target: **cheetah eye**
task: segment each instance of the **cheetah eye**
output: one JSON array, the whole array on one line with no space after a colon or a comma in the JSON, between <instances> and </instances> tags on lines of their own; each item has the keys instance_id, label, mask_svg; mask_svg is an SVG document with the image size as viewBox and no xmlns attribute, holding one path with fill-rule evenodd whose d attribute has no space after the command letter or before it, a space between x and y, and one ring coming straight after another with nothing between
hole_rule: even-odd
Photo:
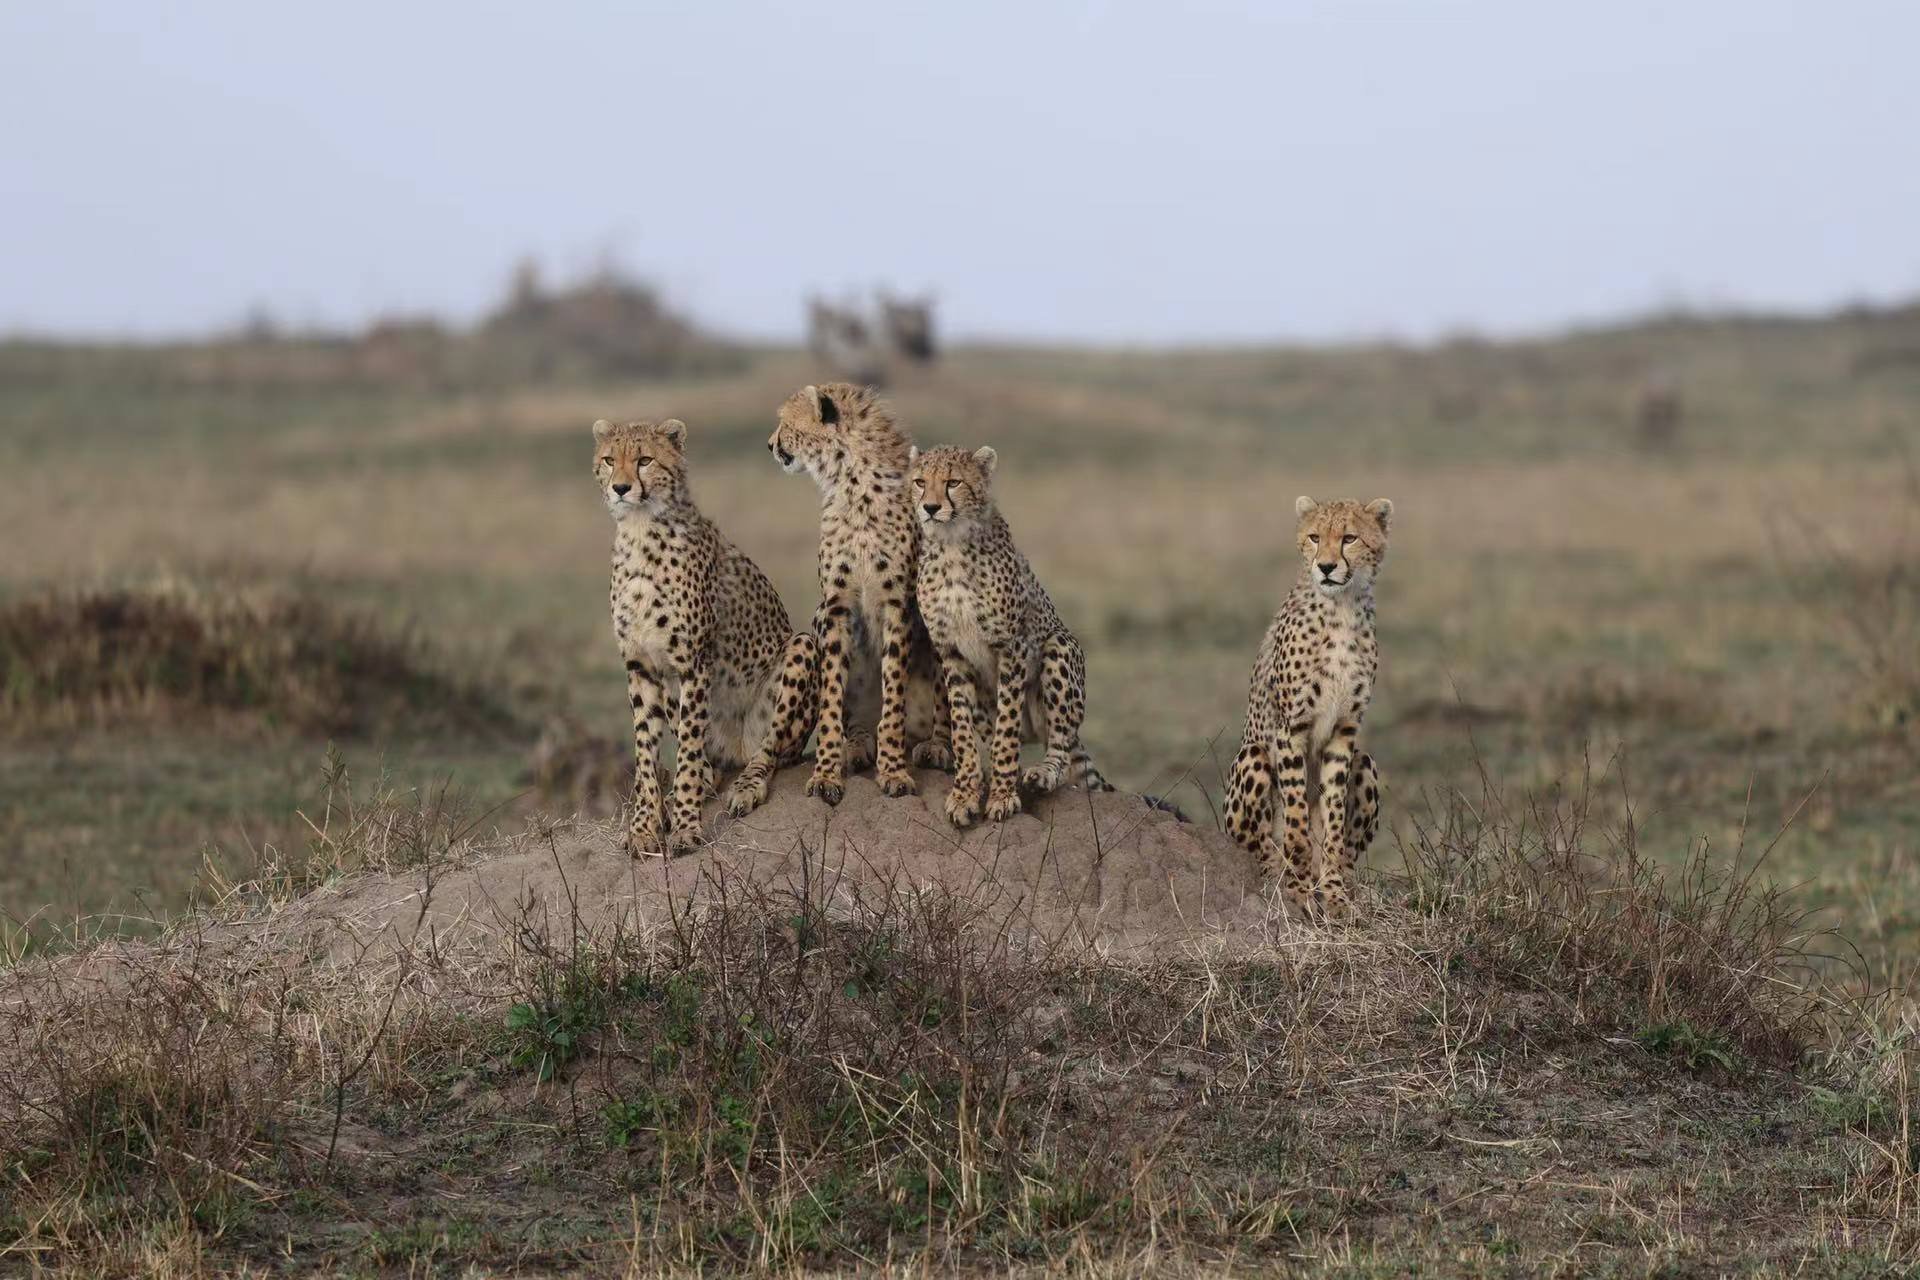
<instances>
[{"instance_id":1,"label":"cheetah eye","mask_svg":"<svg viewBox=\"0 0 1920 1280\"><path fill-rule=\"evenodd\" d=\"M610 456L605 456L600 459L601 464L610 467L614 464L614 459Z\"/></svg>"},{"instance_id":2,"label":"cheetah eye","mask_svg":"<svg viewBox=\"0 0 1920 1280\"><path fill-rule=\"evenodd\" d=\"M1318 535L1311 533L1307 535L1308 541L1312 544L1317 545L1319 541Z\"/></svg>"},{"instance_id":3,"label":"cheetah eye","mask_svg":"<svg viewBox=\"0 0 1920 1280\"><path fill-rule=\"evenodd\" d=\"M946 482L945 489L950 496L956 487L958 482L954 480L950 480Z\"/></svg>"},{"instance_id":4,"label":"cheetah eye","mask_svg":"<svg viewBox=\"0 0 1920 1280\"><path fill-rule=\"evenodd\" d=\"M652 465L655 460L651 457L642 456L635 461L638 468L644 468Z\"/></svg>"},{"instance_id":5,"label":"cheetah eye","mask_svg":"<svg viewBox=\"0 0 1920 1280\"><path fill-rule=\"evenodd\" d=\"M1349 533L1342 537L1342 545L1345 546L1357 541L1357 535Z\"/></svg>"}]
</instances>

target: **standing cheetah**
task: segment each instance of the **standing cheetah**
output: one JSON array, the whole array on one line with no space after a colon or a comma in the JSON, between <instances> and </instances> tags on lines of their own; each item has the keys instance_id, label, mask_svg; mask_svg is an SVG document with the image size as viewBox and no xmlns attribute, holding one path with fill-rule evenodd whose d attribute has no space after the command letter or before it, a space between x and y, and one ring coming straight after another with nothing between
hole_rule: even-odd
<instances>
[{"instance_id":1,"label":"standing cheetah","mask_svg":"<svg viewBox=\"0 0 1920 1280\"><path fill-rule=\"evenodd\" d=\"M1021 811L1020 787L1045 795L1078 776L1093 790L1111 790L1078 738L1085 710L1085 659L1080 645L1062 621L992 501L989 488L997 457L994 450L944 447L911 454L913 495L923 532L917 576L920 606L942 666L951 719L956 775L945 809L955 826L968 827L980 817L983 786L976 721L976 689L994 704L991 739L992 776L985 803L986 817L999 822ZM1022 740L1046 742L1044 761L1019 774L1019 756Z\"/></svg>"},{"instance_id":2,"label":"standing cheetah","mask_svg":"<svg viewBox=\"0 0 1920 1280\"><path fill-rule=\"evenodd\" d=\"M764 801L773 769L796 760L812 728L815 699L816 646L812 634L795 634L780 598L764 574L699 512L690 495L684 451L687 427L678 420L616 424L603 420L594 423L594 471L615 524L610 595L613 626L627 672L635 735L634 802L627 847L636 855L685 849L699 837L702 803L712 784L712 768L745 766L728 795L727 809L738 817ZM671 701L677 705L677 761L670 830L662 795L658 756Z\"/></svg>"},{"instance_id":3,"label":"standing cheetah","mask_svg":"<svg viewBox=\"0 0 1920 1280\"><path fill-rule=\"evenodd\" d=\"M871 389L844 382L800 388L784 401L768 447L786 472L809 472L823 492L819 566L821 598L813 623L820 657L817 762L806 791L834 805L842 799L850 755L857 769L866 753L868 728L876 725L873 748L877 781L885 794L898 797L918 790L908 766L908 741L914 742L912 762L931 767L948 767L946 713L935 684L932 651L915 605L914 578L919 536L904 483L910 444L888 407ZM877 707L873 676L878 671Z\"/></svg>"},{"instance_id":4,"label":"standing cheetah","mask_svg":"<svg viewBox=\"0 0 1920 1280\"><path fill-rule=\"evenodd\" d=\"M1357 740L1378 667L1372 583L1385 555L1393 506L1389 500L1317 502L1304 495L1297 499L1297 541L1305 562L1297 582L1268 629L1253 669L1244 742L1232 765L1225 798L1226 828L1235 841L1258 855L1263 870L1272 873L1274 853L1284 852L1284 890L1295 905L1333 913L1348 904L1347 882L1378 826L1379 775L1372 757L1359 751ZM1310 832L1309 775L1317 761L1321 840L1319 864L1315 866ZM1276 850L1273 827L1275 787L1286 815L1282 846Z\"/></svg>"}]
</instances>

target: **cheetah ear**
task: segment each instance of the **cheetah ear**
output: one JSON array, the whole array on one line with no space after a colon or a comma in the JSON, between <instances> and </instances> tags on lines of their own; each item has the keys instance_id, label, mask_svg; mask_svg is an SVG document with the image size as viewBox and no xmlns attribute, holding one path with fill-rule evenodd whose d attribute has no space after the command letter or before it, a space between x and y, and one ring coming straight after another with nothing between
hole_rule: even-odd
<instances>
[{"instance_id":1,"label":"cheetah ear","mask_svg":"<svg viewBox=\"0 0 1920 1280\"><path fill-rule=\"evenodd\" d=\"M1311 497L1304 495L1297 497L1294 506L1297 516L1303 517L1315 510L1318 505Z\"/></svg>"},{"instance_id":2,"label":"cheetah ear","mask_svg":"<svg viewBox=\"0 0 1920 1280\"><path fill-rule=\"evenodd\" d=\"M983 446L972 455L975 461L979 463L988 475L993 474L997 461L997 452L990 447Z\"/></svg>"},{"instance_id":3,"label":"cheetah ear","mask_svg":"<svg viewBox=\"0 0 1920 1280\"><path fill-rule=\"evenodd\" d=\"M593 425L593 435L597 442L605 443L613 434L614 426L608 419L598 419Z\"/></svg>"},{"instance_id":4,"label":"cheetah ear","mask_svg":"<svg viewBox=\"0 0 1920 1280\"><path fill-rule=\"evenodd\" d=\"M837 425L840 421L840 413L838 407L830 395L813 388L809 388L817 401L817 407L820 419L823 424L828 426Z\"/></svg>"},{"instance_id":5,"label":"cheetah ear","mask_svg":"<svg viewBox=\"0 0 1920 1280\"><path fill-rule=\"evenodd\" d=\"M687 428L685 423L678 419L669 419L659 424L659 431L678 448L684 449Z\"/></svg>"},{"instance_id":6,"label":"cheetah ear","mask_svg":"<svg viewBox=\"0 0 1920 1280\"><path fill-rule=\"evenodd\" d=\"M1371 501L1367 504L1365 510L1374 515L1382 531L1388 529L1393 513L1393 503L1389 499L1382 498Z\"/></svg>"},{"instance_id":7,"label":"cheetah ear","mask_svg":"<svg viewBox=\"0 0 1920 1280\"><path fill-rule=\"evenodd\" d=\"M909 463L916 461L920 455L920 451L917 445L910 445L909 452Z\"/></svg>"}]
</instances>

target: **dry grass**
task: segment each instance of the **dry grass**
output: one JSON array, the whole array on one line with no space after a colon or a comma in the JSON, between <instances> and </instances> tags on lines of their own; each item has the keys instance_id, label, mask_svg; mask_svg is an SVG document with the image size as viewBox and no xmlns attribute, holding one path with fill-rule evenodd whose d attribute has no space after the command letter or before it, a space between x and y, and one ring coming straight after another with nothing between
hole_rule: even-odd
<instances>
[{"instance_id":1,"label":"dry grass","mask_svg":"<svg viewBox=\"0 0 1920 1280\"><path fill-rule=\"evenodd\" d=\"M658 922L503 902L493 926L461 934L371 929L279 877L244 887L160 940L17 964L0 985L0 1255L54 1274L213 1275L245 1270L786 1270L876 1263L943 1270L1042 1266L1079 1273L1285 1265L1316 1274L1395 1274L1419 1257L1449 1256L1486 1275L1582 1270L1617 1251L1684 1274L1707 1260L1751 1274L1920 1262L1909 1122L1912 1066L1896 1004L1867 1007L1824 983L1792 905L1754 888L1750 868L1700 855L1686 875L1663 880L1628 843L1595 838L1580 800L1507 806L1487 797L1421 829L1407 883L1373 901L1368 927L1329 932L1276 919L1258 946L1115 961L1083 946L1034 950L1011 945L1006 923L964 899L894 883L851 907L812 888L758 889L716 868L699 909ZM312 824L333 834L334 862L409 883L423 920L444 866L490 855L447 827L435 805L388 799Z\"/></svg>"},{"instance_id":2,"label":"dry grass","mask_svg":"<svg viewBox=\"0 0 1920 1280\"><path fill-rule=\"evenodd\" d=\"M1854 1026L1861 1013L1837 995L1862 980L1841 940L1812 921L1816 913L1761 873L1782 832L1756 852L1748 849L1745 829L1729 854L1718 856L1702 838L1675 864L1642 851L1624 760L1597 777L1590 766L1571 787L1515 800L1483 770L1479 794L1432 801L1410 817L1411 837L1402 847L1412 904L1452 917L1473 946L1460 963L1543 993L1571 1024L1641 1029L1656 1040L1687 1039L1695 1049L1716 1042L1775 1065L1790 1065L1837 1026ZM1596 787L1617 786L1619 806L1602 805Z\"/></svg>"},{"instance_id":3,"label":"dry grass","mask_svg":"<svg viewBox=\"0 0 1920 1280\"><path fill-rule=\"evenodd\" d=\"M1776 547L1790 548L1793 561L1819 566L1818 574L1789 576L1805 609L1834 620L1834 638L1857 679L1852 698L1870 725L1897 730L1920 726L1920 461L1909 448L1901 459L1903 506L1869 534L1840 541L1823 514L1803 510L1788 511L1776 533Z\"/></svg>"}]
</instances>

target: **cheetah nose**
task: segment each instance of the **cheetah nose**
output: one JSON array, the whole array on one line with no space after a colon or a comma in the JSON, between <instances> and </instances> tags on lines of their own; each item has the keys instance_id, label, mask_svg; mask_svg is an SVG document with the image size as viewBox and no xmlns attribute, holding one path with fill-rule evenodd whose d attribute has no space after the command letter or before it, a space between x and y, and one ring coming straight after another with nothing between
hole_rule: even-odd
<instances>
[{"instance_id":1,"label":"cheetah nose","mask_svg":"<svg viewBox=\"0 0 1920 1280\"><path fill-rule=\"evenodd\" d=\"M940 509L940 503L923 503L923 508L927 515L931 516L937 514Z\"/></svg>"},{"instance_id":2,"label":"cheetah nose","mask_svg":"<svg viewBox=\"0 0 1920 1280\"><path fill-rule=\"evenodd\" d=\"M1336 563L1321 562L1318 567L1323 577L1331 578L1338 567Z\"/></svg>"},{"instance_id":3,"label":"cheetah nose","mask_svg":"<svg viewBox=\"0 0 1920 1280\"><path fill-rule=\"evenodd\" d=\"M612 491L618 496L623 496L631 490L632 485L623 483L617 483L612 486Z\"/></svg>"}]
</instances>

